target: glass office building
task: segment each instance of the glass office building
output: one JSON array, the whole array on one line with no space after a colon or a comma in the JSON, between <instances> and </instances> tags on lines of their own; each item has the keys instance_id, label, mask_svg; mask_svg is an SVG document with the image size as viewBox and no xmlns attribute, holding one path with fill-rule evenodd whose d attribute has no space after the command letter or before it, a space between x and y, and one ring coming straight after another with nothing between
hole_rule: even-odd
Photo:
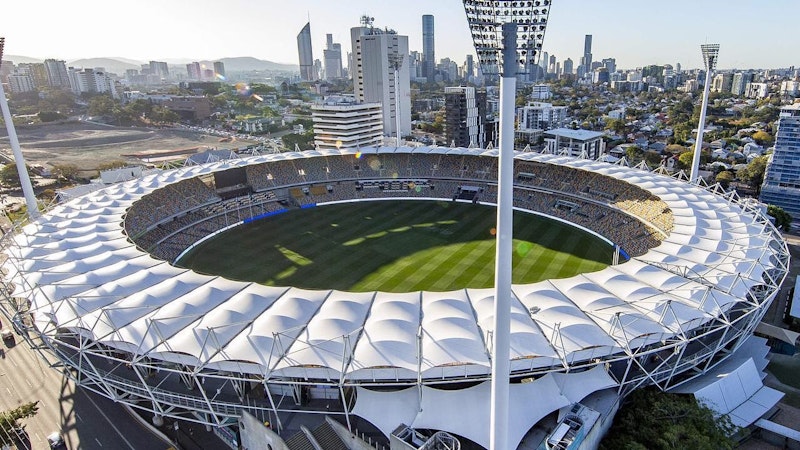
<instances>
[{"instance_id":1,"label":"glass office building","mask_svg":"<svg viewBox=\"0 0 800 450\"><path fill-rule=\"evenodd\" d=\"M800 223L800 102L795 104L783 107L780 114L773 155L767 167L761 193L760 200L765 203L779 206L792 215L795 225Z\"/></svg>"}]
</instances>

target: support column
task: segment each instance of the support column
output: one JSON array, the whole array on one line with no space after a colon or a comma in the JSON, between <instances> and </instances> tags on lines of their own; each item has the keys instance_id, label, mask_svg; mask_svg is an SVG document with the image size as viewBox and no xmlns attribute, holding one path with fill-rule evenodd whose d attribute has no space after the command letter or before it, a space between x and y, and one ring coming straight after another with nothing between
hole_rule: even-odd
<instances>
[{"instance_id":1,"label":"support column","mask_svg":"<svg viewBox=\"0 0 800 450\"><path fill-rule=\"evenodd\" d=\"M503 50L502 72L500 82L500 123L497 222L496 239L494 333L492 353L490 450L508 450L509 407L510 341L510 321L512 256L513 188L514 126L517 61L516 60L516 38L517 24L512 22L502 24Z\"/></svg>"},{"instance_id":2,"label":"support column","mask_svg":"<svg viewBox=\"0 0 800 450\"><path fill-rule=\"evenodd\" d=\"M706 74L699 121L694 152L691 169L690 178L690 183L696 183L699 176L699 171L700 157L702 149L703 138L705 123L707 106L710 88L711 78L711 70L707 69Z\"/></svg>"},{"instance_id":3,"label":"support column","mask_svg":"<svg viewBox=\"0 0 800 450\"><path fill-rule=\"evenodd\" d=\"M1 82L0 85L0 109L2 109L2 113L20 180L22 190L25 198L28 216L30 220L34 220L40 216L37 201L35 197L31 181L27 171L10 111ZM2 64L2 59L4 43L4 38L0 38L0 64Z\"/></svg>"}]
</instances>

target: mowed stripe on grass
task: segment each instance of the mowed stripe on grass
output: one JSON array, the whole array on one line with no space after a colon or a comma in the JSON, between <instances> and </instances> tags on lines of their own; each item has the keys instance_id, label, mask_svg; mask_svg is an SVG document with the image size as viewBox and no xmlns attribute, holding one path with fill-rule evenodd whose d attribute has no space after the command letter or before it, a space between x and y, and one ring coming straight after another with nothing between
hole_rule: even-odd
<instances>
[{"instance_id":1,"label":"mowed stripe on grass","mask_svg":"<svg viewBox=\"0 0 800 450\"><path fill-rule=\"evenodd\" d=\"M422 290L445 291L466 288L484 288L493 286L495 245L492 229L495 224L495 209L489 206L439 201L379 201L329 205L292 211L237 227L200 245L178 262L199 272L270 285L296 286L301 288L399 292ZM611 262L613 248L599 238L559 222L536 215L514 212L514 250L512 279L514 283L530 283L551 278L561 278L604 268Z\"/></svg>"}]
</instances>

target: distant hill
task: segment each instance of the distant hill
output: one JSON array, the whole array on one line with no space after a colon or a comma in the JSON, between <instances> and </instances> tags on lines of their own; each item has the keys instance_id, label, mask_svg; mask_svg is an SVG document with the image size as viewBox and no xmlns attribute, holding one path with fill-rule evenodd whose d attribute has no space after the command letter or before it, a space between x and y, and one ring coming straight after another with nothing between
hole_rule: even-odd
<instances>
[{"instance_id":1,"label":"distant hill","mask_svg":"<svg viewBox=\"0 0 800 450\"><path fill-rule=\"evenodd\" d=\"M233 72L264 71L284 71L299 72L298 65L278 63L247 56L243 57L233 57L198 61L211 68L214 61L223 61L226 71ZM67 66L86 68L104 67L108 72L123 76L126 69L134 69L141 70L141 65L148 62L119 57L100 57L98 58L89 58L67 61ZM6 55L3 59L7 61L11 61L15 64L24 63L41 63L44 59L13 55ZM185 71L185 64L194 61L190 59L156 59L155 60L168 62L173 70Z\"/></svg>"},{"instance_id":2,"label":"distant hill","mask_svg":"<svg viewBox=\"0 0 800 450\"><path fill-rule=\"evenodd\" d=\"M41 58L33 58L25 56L15 55L3 55L3 61L10 61L15 64L24 63L40 63L45 60Z\"/></svg>"},{"instance_id":3,"label":"distant hill","mask_svg":"<svg viewBox=\"0 0 800 450\"><path fill-rule=\"evenodd\" d=\"M141 68L140 64L134 64L114 58L90 58L86 59L81 59L67 62L67 67L93 68L100 67L104 68L107 72L114 73L121 76L124 75L127 69L133 69L140 70Z\"/></svg>"},{"instance_id":4,"label":"distant hill","mask_svg":"<svg viewBox=\"0 0 800 450\"><path fill-rule=\"evenodd\" d=\"M232 57L215 60L223 62L226 71L236 72L240 72L258 70L281 71L299 71L299 66L297 65L276 63L271 61L258 59L253 57Z\"/></svg>"}]
</instances>

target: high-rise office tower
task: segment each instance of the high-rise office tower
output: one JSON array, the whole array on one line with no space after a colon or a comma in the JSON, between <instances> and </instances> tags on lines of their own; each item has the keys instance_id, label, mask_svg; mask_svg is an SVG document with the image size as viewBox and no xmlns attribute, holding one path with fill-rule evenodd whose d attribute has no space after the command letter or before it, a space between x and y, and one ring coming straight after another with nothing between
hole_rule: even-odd
<instances>
[{"instance_id":1,"label":"high-rise office tower","mask_svg":"<svg viewBox=\"0 0 800 450\"><path fill-rule=\"evenodd\" d=\"M308 22L301 30L297 36L297 41L299 58L300 74L301 80L306 81L314 81L316 78L314 70L314 61L313 57L310 27L310 22Z\"/></svg>"},{"instance_id":2,"label":"high-rise office tower","mask_svg":"<svg viewBox=\"0 0 800 450\"><path fill-rule=\"evenodd\" d=\"M485 91L479 91L472 87L445 87L445 133L448 146L452 144L456 147L474 147L483 148L485 144L486 98Z\"/></svg>"},{"instance_id":3,"label":"high-rise office tower","mask_svg":"<svg viewBox=\"0 0 800 450\"><path fill-rule=\"evenodd\" d=\"M611 73L616 72L616 62L615 58L606 58L602 60L602 65L607 69L608 73Z\"/></svg>"},{"instance_id":4,"label":"high-rise office tower","mask_svg":"<svg viewBox=\"0 0 800 450\"><path fill-rule=\"evenodd\" d=\"M569 75L573 73L573 62L570 57L563 61L563 73L567 75Z\"/></svg>"},{"instance_id":5,"label":"high-rise office tower","mask_svg":"<svg viewBox=\"0 0 800 450\"><path fill-rule=\"evenodd\" d=\"M218 75L224 78L225 76L225 70L224 63L220 61L217 61L213 63L213 68L215 75Z\"/></svg>"},{"instance_id":6,"label":"high-rise office tower","mask_svg":"<svg viewBox=\"0 0 800 450\"><path fill-rule=\"evenodd\" d=\"M423 54L423 75L429 82L433 82L435 77L435 49L434 26L434 15L423 15L422 18Z\"/></svg>"},{"instance_id":7,"label":"high-rise office tower","mask_svg":"<svg viewBox=\"0 0 800 450\"><path fill-rule=\"evenodd\" d=\"M585 35L584 50L583 55L581 59L581 64L584 69L583 73L590 73L592 69L592 35Z\"/></svg>"},{"instance_id":8,"label":"high-rise office tower","mask_svg":"<svg viewBox=\"0 0 800 450\"><path fill-rule=\"evenodd\" d=\"M711 92L730 92L732 87L733 78L733 74L729 73L719 73L714 76L712 83Z\"/></svg>"},{"instance_id":9,"label":"high-rise office tower","mask_svg":"<svg viewBox=\"0 0 800 450\"><path fill-rule=\"evenodd\" d=\"M149 65L151 73L160 77L163 79L169 77L169 73L168 64L165 62L153 61L149 61Z\"/></svg>"},{"instance_id":10,"label":"high-rise office tower","mask_svg":"<svg viewBox=\"0 0 800 450\"><path fill-rule=\"evenodd\" d=\"M65 60L47 59L44 62L48 85L51 87L64 87L68 88L70 87Z\"/></svg>"},{"instance_id":11,"label":"high-rise office tower","mask_svg":"<svg viewBox=\"0 0 800 450\"><path fill-rule=\"evenodd\" d=\"M547 69L548 73L555 73L557 72L556 68L557 64L557 59L555 55L550 55L549 58Z\"/></svg>"},{"instance_id":12,"label":"high-rise office tower","mask_svg":"<svg viewBox=\"0 0 800 450\"><path fill-rule=\"evenodd\" d=\"M342 78L342 57L341 44L333 42L333 38L332 34L326 34L326 48L323 52L324 56L324 63L325 79L329 80L334 79Z\"/></svg>"},{"instance_id":13,"label":"high-rise office tower","mask_svg":"<svg viewBox=\"0 0 800 450\"><path fill-rule=\"evenodd\" d=\"M408 59L408 37L399 35L394 30L375 28L371 17L363 16L360 27L351 28L351 36L353 63L354 94L358 101L369 103L382 103L384 134L391 136L396 135L399 123L400 135L409 135L411 131L410 78Z\"/></svg>"},{"instance_id":14,"label":"high-rise office tower","mask_svg":"<svg viewBox=\"0 0 800 450\"><path fill-rule=\"evenodd\" d=\"M736 72L733 76L732 80L731 93L740 96L744 94L747 83L752 82L753 78L753 74L750 72Z\"/></svg>"},{"instance_id":15,"label":"high-rise office tower","mask_svg":"<svg viewBox=\"0 0 800 450\"><path fill-rule=\"evenodd\" d=\"M774 151L766 169L760 196L762 202L779 206L791 215L796 224L800 219L800 167L796 162L800 157L800 102L793 103L795 104L782 107L779 118L777 132L775 136Z\"/></svg>"},{"instance_id":16,"label":"high-rise office tower","mask_svg":"<svg viewBox=\"0 0 800 450\"><path fill-rule=\"evenodd\" d=\"M200 80L202 76L202 70L199 62L194 62L186 64L187 74L188 79L193 80Z\"/></svg>"},{"instance_id":17,"label":"high-rise office tower","mask_svg":"<svg viewBox=\"0 0 800 450\"><path fill-rule=\"evenodd\" d=\"M466 65L464 77L467 81L470 81L474 76L475 75L474 70L474 59L472 54L468 54L466 57Z\"/></svg>"}]
</instances>

